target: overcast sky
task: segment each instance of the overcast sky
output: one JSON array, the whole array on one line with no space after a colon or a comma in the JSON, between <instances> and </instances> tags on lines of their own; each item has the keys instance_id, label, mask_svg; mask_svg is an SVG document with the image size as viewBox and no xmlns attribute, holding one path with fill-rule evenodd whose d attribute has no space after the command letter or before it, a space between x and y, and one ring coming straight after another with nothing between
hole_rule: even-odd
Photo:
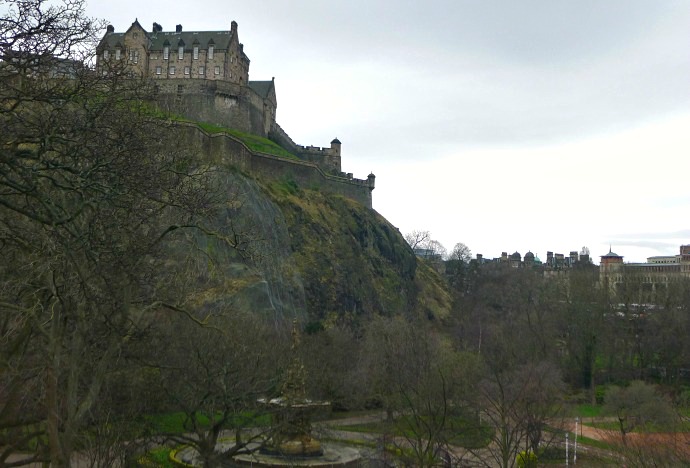
<instances>
[{"instance_id":1,"label":"overcast sky","mask_svg":"<svg viewBox=\"0 0 690 468\"><path fill-rule=\"evenodd\" d=\"M404 233L428 229L449 251L459 241L487 257L530 250L544 260L548 250L566 254L587 245L596 260L611 248L628 261L644 261L648 255L676 255L680 243L690 243L690 146L690 3L686 0L541 0L426 0L295 0L175 2L166 1L90 0L88 15L108 20L119 31L125 31L136 18L148 30L155 20L167 31L182 23L184 30L229 30L232 19L238 22L239 37L250 60L250 80L276 80L279 124L301 145L327 146L336 135L343 142L343 170L361 178L375 172L374 208Z\"/></svg>"}]
</instances>

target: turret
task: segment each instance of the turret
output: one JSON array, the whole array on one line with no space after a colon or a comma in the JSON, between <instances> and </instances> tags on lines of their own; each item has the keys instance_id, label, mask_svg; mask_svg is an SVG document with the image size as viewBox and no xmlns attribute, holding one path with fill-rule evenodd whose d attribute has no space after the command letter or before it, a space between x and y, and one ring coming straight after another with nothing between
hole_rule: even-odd
<instances>
[{"instance_id":1,"label":"turret","mask_svg":"<svg viewBox=\"0 0 690 468\"><path fill-rule=\"evenodd\" d=\"M331 153L336 156L341 156L341 143L340 141L337 137L331 141Z\"/></svg>"},{"instance_id":2,"label":"turret","mask_svg":"<svg viewBox=\"0 0 690 468\"><path fill-rule=\"evenodd\" d=\"M370 190L373 190L375 187L375 180L376 176L372 173L370 173L367 178L368 183Z\"/></svg>"}]
</instances>

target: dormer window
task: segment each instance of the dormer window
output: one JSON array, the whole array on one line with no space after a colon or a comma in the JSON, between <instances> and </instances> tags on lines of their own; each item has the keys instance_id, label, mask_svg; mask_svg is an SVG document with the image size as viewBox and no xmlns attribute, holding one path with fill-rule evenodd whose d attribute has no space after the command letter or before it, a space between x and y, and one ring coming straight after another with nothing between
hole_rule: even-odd
<instances>
[{"instance_id":1,"label":"dormer window","mask_svg":"<svg viewBox=\"0 0 690 468\"><path fill-rule=\"evenodd\" d=\"M178 49L178 59L181 60L184 58L184 46L179 46Z\"/></svg>"},{"instance_id":2,"label":"dormer window","mask_svg":"<svg viewBox=\"0 0 690 468\"><path fill-rule=\"evenodd\" d=\"M168 60L169 58L169 46L164 46L163 53L163 60Z\"/></svg>"},{"instance_id":3,"label":"dormer window","mask_svg":"<svg viewBox=\"0 0 690 468\"><path fill-rule=\"evenodd\" d=\"M209 45L208 50L208 59L212 60L214 57L214 45Z\"/></svg>"},{"instance_id":4,"label":"dormer window","mask_svg":"<svg viewBox=\"0 0 690 468\"><path fill-rule=\"evenodd\" d=\"M193 58L194 60L198 60L199 52L199 48L198 46L194 46L193 49Z\"/></svg>"}]
</instances>

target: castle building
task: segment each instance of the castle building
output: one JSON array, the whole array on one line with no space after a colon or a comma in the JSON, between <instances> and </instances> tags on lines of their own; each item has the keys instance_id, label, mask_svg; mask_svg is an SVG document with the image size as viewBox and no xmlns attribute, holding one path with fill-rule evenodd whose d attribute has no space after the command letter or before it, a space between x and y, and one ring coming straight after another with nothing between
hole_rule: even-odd
<instances>
[{"instance_id":1,"label":"castle building","mask_svg":"<svg viewBox=\"0 0 690 468\"><path fill-rule=\"evenodd\" d=\"M277 103L274 81L249 81L250 61L239 41L237 23L232 20L230 30L218 31L183 31L182 25L177 25L176 30L167 32L157 23L153 23L152 30L146 31L136 19L125 32L116 32L113 26L109 25L97 48L97 71L106 74L111 67L126 66L129 73L154 80L154 87L159 103L167 110L180 113L186 117L227 127L266 137L275 123Z\"/></svg>"},{"instance_id":2,"label":"castle building","mask_svg":"<svg viewBox=\"0 0 690 468\"><path fill-rule=\"evenodd\" d=\"M363 180L353 178L352 174L341 172L341 142L336 137L328 147L303 146L296 144L276 122L277 99L274 79L263 81L249 81L250 61L238 36L238 24L232 20L230 30L212 31L184 31L182 25L177 25L175 31L164 31L161 25L154 22L150 31L145 30L136 19L125 32L117 32L110 24L96 49L96 69L99 74L123 73L152 81L156 102L163 110L183 116L193 121L210 123L218 126L268 138L305 162L315 165L323 174L322 179L328 181L320 186L338 186L371 207L371 192L375 186L375 176L371 174ZM308 169L294 165L283 168L285 173L301 173Z\"/></svg>"}]
</instances>

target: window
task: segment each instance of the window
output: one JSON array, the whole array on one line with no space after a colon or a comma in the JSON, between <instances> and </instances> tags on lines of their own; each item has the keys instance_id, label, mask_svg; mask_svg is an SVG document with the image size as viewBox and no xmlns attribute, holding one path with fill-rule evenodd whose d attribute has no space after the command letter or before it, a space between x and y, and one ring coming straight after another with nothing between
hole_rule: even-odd
<instances>
[{"instance_id":1,"label":"window","mask_svg":"<svg viewBox=\"0 0 690 468\"><path fill-rule=\"evenodd\" d=\"M169 70L169 74L171 75L175 75L175 66L170 66Z\"/></svg>"},{"instance_id":2,"label":"window","mask_svg":"<svg viewBox=\"0 0 690 468\"><path fill-rule=\"evenodd\" d=\"M161 75L162 73L162 67L160 66L156 66L155 72L156 70L156 75Z\"/></svg>"},{"instance_id":3,"label":"window","mask_svg":"<svg viewBox=\"0 0 690 468\"><path fill-rule=\"evenodd\" d=\"M212 60L214 57L214 45L209 45L208 52L208 59Z\"/></svg>"},{"instance_id":4,"label":"window","mask_svg":"<svg viewBox=\"0 0 690 468\"><path fill-rule=\"evenodd\" d=\"M215 66L214 73L216 75L220 75L220 66Z\"/></svg>"},{"instance_id":5,"label":"window","mask_svg":"<svg viewBox=\"0 0 690 468\"><path fill-rule=\"evenodd\" d=\"M190 68L189 66L185 66L184 69L184 74L186 75L190 75Z\"/></svg>"},{"instance_id":6,"label":"window","mask_svg":"<svg viewBox=\"0 0 690 468\"><path fill-rule=\"evenodd\" d=\"M181 60L184 58L184 46L179 46L178 49L178 59Z\"/></svg>"},{"instance_id":7,"label":"window","mask_svg":"<svg viewBox=\"0 0 690 468\"><path fill-rule=\"evenodd\" d=\"M199 51L199 47L198 46L194 46L193 49L193 60L198 60Z\"/></svg>"},{"instance_id":8,"label":"window","mask_svg":"<svg viewBox=\"0 0 690 468\"><path fill-rule=\"evenodd\" d=\"M117 48L115 52L115 58L116 60L120 60L121 58L121 49Z\"/></svg>"},{"instance_id":9,"label":"window","mask_svg":"<svg viewBox=\"0 0 690 468\"><path fill-rule=\"evenodd\" d=\"M136 64L137 62L138 64L139 52L138 50L130 50L129 55L129 61Z\"/></svg>"},{"instance_id":10,"label":"window","mask_svg":"<svg viewBox=\"0 0 690 468\"><path fill-rule=\"evenodd\" d=\"M103 56L104 60L108 60L109 58L109 52L108 50L104 50Z\"/></svg>"},{"instance_id":11,"label":"window","mask_svg":"<svg viewBox=\"0 0 690 468\"><path fill-rule=\"evenodd\" d=\"M205 67L204 66L200 66L198 69L198 74L200 75L204 75L205 71Z\"/></svg>"},{"instance_id":12,"label":"window","mask_svg":"<svg viewBox=\"0 0 690 468\"><path fill-rule=\"evenodd\" d=\"M167 46L165 46L163 50L163 60L168 60L169 58L169 47Z\"/></svg>"}]
</instances>

